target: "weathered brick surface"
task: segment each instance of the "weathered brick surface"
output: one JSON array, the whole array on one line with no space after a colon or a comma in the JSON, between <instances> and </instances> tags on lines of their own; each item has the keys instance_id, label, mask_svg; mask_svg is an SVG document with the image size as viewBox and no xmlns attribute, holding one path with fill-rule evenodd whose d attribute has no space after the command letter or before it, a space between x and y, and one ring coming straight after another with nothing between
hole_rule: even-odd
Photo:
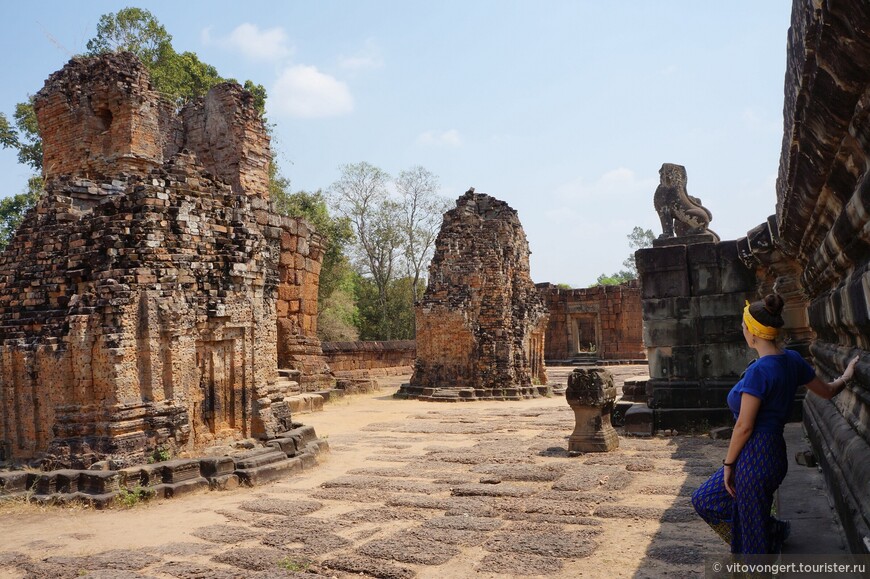
<instances>
[{"instance_id":1,"label":"weathered brick surface","mask_svg":"<svg viewBox=\"0 0 870 579\"><path fill-rule=\"evenodd\" d=\"M417 358L410 386L399 393L423 398L454 393L465 399L485 397L512 398L537 395L532 382L547 383L543 357L547 313L542 299L530 279L528 243L515 211L503 202L484 194L476 194L471 190L458 199L456 207L445 214L430 269L427 289L416 311Z\"/></svg>"},{"instance_id":2,"label":"weathered brick surface","mask_svg":"<svg viewBox=\"0 0 870 579\"><path fill-rule=\"evenodd\" d=\"M410 370L414 363L416 355L416 344L414 340L393 340L389 341L329 342L322 343L323 353L327 360L330 368L335 374L378 374Z\"/></svg>"},{"instance_id":3,"label":"weathered brick surface","mask_svg":"<svg viewBox=\"0 0 870 579\"><path fill-rule=\"evenodd\" d=\"M317 358L316 297L323 242L305 222L273 213L268 200L268 137L247 92L222 84L177 117L166 116L171 109L150 87L147 72L132 54L76 59L49 78L35 102L44 142L46 190L0 258L0 430L5 457L28 458L47 453L50 465L81 466L109 456L126 463L141 461L158 447L191 449L220 439L269 435L291 427L284 382L277 382L278 355L301 345L309 358Z\"/></svg>"},{"instance_id":4,"label":"weathered brick surface","mask_svg":"<svg viewBox=\"0 0 870 579\"><path fill-rule=\"evenodd\" d=\"M642 338L643 326L640 287L636 280L622 285L572 289L561 289L549 284L538 285L549 312L549 320L547 328L545 358L549 360L562 360L570 358L582 351L593 351L600 360L641 359L647 357Z\"/></svg>"}]
</instances>

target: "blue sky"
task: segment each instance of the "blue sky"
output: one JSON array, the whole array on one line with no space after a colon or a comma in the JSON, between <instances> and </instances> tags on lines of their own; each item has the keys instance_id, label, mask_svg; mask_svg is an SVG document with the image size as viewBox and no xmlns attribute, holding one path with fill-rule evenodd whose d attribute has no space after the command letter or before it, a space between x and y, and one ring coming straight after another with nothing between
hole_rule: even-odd
<instances>
[{"instance_id":1,"label":"blue sky","mask_svg":"<svg viewBox=\"0 0 870 579\"><path fill-rule=\"evenodd\" d=\"M630 251L626 236L635 225L662 232L651 201L662 162L686 165L689 191L714 213L711 227L725 240L740 237L775 211L775 184L782 138L783 84L791 3L784 0L705 2L694 0L535 0L446 0L196 1L44 1L37 3L2 3L4 33L0 38L4 82L0 86L0 110L10 117L16 104L39 90L50 73L60 68L94 36L100 15L132 5L150 10L172 36L175 50L195 52L224 76L263 84L269 93L268 116L275 125L274 145L279 165L294 189L327 189L337 178L341 164L366 161L394 174L420 164L439 176L443 196L454 199L471 186L505 201L517 210L531 247L533 281L588 286L601 273L617 271ZM10 150L0 150L0 196L22 192L29 172Z\"/></svg>"}]
</instances>

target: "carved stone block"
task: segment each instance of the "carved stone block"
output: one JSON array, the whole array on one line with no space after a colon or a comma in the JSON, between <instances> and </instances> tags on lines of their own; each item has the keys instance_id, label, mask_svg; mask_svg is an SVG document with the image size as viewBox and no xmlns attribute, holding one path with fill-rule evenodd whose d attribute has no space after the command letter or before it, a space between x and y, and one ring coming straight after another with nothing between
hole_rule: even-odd
<instances>
[{"instance_id":1,"label":"carved stone block","mask_svg":"<svg viewBox=\"0 0 870 579\"><path fill-rule=\"evenodd\" d=\"M569 375L566 399L575 414L575 428L569 439L569 452L608 452L619 447L618 435L611 424L610 414L613 410L616 397L616 389L613 382L613 378L609 371L603 368L577 368Z\"/></svg>"}]
</instances>

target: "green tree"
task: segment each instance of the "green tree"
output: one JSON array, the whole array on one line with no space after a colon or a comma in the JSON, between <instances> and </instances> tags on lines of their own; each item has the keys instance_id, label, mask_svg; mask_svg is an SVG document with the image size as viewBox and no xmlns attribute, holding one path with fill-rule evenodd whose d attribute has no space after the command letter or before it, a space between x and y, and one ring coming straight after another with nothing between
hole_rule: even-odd
<instances>
[{"instance_id":1,"label":"green tree","mask_svg":"<svg viewBox=\"0 0 870 579\"><path fill-rule=\"evenodd\" d=\"M172 44L172 37L148 10L132 7L102 15L97 26L97 35L87 42L88 55L97 55L107 52L129 51L137 55L149 71L154 89L176 102L180 106L204 94L213 86L227 80L220 76L216 68L201 61L194 52L177 53ZM254 96L257 109L263 115L266 96L265 87L248 80L243 84Z\"/></svg>"},{"instance_id":2,"label":"green tree","mask_svg":"<svg viewBox=\"0 0 870 579\"><path fill-rule=\"evenodd\" d=\"M209 89L225 80L218 73L216 68L199 60L198 56L192 52L177 53L170 44L161 48L159 59L153 65L148 67L154 89L173 101L180 107L198 97L206 94Z\"/></svg>"},{"instance_id":3,"label":"green tree","mask_svg":"<svg viewBox=\"0 0 870 579\"><path fill-rule=\"evenodd\" d=\"M11 240L28 210L34 206L42 191L42 178L33 175L28 182L27 189L22 193L0 199L0 249L5 248Z\"/></svg>"},{"instance_id":4,"label":"green tree","mask_svg":"<svg viewBox=\"0 0 870 579\"><path fill-rule=\"evenodd\" d=\"M623 262L623 267L625 267L627 272L631 275L631 279L636 279L638 275L634 254L637 249L652 247L653 241L657 238L651 229L644 229L636 225L630 234L627 235L630 247L633 251Z\"/></svg>"},{"instance_id":5,"label":"green tree","mask_svg":"<svg viewBox=\"0 0 870 579\"><path fill-rule=\"evenodd\" d=\"M18 162L29 166L36 171L40 171L42 167L42 143L38 130L38 125L33 105L33 97L29 96L27 102L18 103L13 115L14 125L10 124L6 116L0 113L0 145L4 148L13 148L18 150Z\"/></svg>"},{"instance_id":6,"label":"green tree","mask_svg":"<svg viewBox=\"0 0 870 579\"><path fill-rule=\"evenodd\" d=\"M620 272L609 275L603 273L599 275L595 283L591 284L590 287L593 287L601 285L618 285L636 279L636 276L625 270L618 271Z\"/></svg>"},{"instance_id":7,"label":"green tree","mask_svg":"<svg viewBox=\"0 0 870 579\"><path fill-rule=\"evenodd\" d=\"M367 316L360 313L361 319L374 320L376 339L393 339L389 317L389 300L388 291L391 283L394 279L402 242L399 218L400 205L389 197L387 190L389 175L379 168L365 162L355 164L342 165L340 178L330 187L330 200L338 215L348 220L354 233L356 261L361 273L370 279L377 291L377 315ZM361 328L361 336L368 334Z\"/></svg>"},{"instance_id":8,"label":"green tree","mask_svg":"<svg viewBox=\"0 0 870 579\"><path fill-rule=\"evenodd\" d=\"M172 37L149 11L134 7L128 7L117 12L102 15L97 25L97 35L87 42L88 54L95 55L110 52L130 51L134 53L150 68L156 65L163 55L162 51L171 46Z\"/></svg>"},{"instance_id":9,"label":"green tree","mask_svg":"<svg viewBox=\"0 0 870 579\"><path fill-rule=\"evenodd\" d=\"M392 280L386 289L386 304L381 302L381 292L372 278L357 274L355 282L355 295L358 311L360 333L359 340L410 339L414 338L414 327L413 323L414 309L407 306L411 297L413 285L411 277L403 277ZM387 316L383 316L383 308L386 308Z\"/></svg>"},{"instance_id":10,"label":"green tree","mask_svg":"<svg viewBox=\"0 0 870 579\"><path fill-rule=\"evenodd\" d=\"M401 199L401 228L404 258L408 275L412 280L411 303L421 297L422 289L419 285L421 274L431 258L444 213L449 209L450 201L437 195L438 185L438 177L420 165L400 173L395 183Z\"/></svg>"},{"instance_id":11,"label":"green tree","mask_svg":"<svg viewBox=\"0 0 870 579\"><path fill-rule=\"evenodd\" d=\"M638 274L633 251L623 262L624 269L610 275L602 273L590 287L601 285L616 285L637 279ZM629 241L629 245L631 249L635 250L652 246L655 235L652 230L635 226L630 234L626 236Z\"/></svg>"}]
</instances>

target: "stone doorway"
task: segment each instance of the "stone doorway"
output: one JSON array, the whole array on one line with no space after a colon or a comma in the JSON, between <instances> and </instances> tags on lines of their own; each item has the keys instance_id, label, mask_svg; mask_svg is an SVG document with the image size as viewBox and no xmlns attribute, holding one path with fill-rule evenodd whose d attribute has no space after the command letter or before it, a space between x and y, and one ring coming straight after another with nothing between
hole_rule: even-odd
<instances>
[{"instance_id":1,"label":"stone doorway","mask_svg":"<svg viewBox=\"0 0 870 579\"><path fill-rule=\"evenodd\" d=\"M200 387L202 399L200 406L200 415L197 421L199 425L204 424L208 430L207 438L213 438L223 431L241 428L243 436L247 436L245 421L242 416L245 402L239 398L244 394L235 390L235 341L230 339L198 343L196 356L200 379Z\"/></svg>"},{"instance_id":2,"label":"stone doorway","mask_svg":"<svg viewBox=\"0 0 870 579\"><path fill-rule=\"evenodd\" d=\"M600 352L600 324L597 313L585 313L583 314L572 314L570 327L571 331L572 349L574 355L585 353Z\"/></svg>"}]
</instances>

